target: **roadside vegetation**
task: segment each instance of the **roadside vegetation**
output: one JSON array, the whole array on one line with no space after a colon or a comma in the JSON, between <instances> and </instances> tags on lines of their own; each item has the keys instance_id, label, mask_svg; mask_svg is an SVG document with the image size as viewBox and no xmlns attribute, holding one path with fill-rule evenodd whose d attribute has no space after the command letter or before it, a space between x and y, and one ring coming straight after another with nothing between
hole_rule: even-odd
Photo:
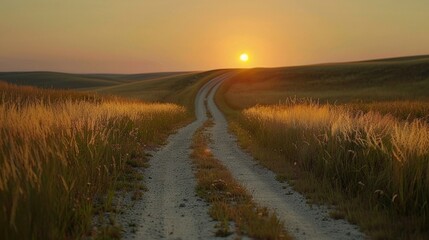
<instances>
[{"instance_id":1,"label":"roadside vegetation","mask_svg":"<svg viewBox=\"0 0 429 240\"><path fill-rule=\"evenodd\" d=\"M336 207L331 213L332 218L345 218L358 226L373 239L427 239L429 235L429 149L429 67L429 56L398 59L271 69L254 69L243 71L225 82L216 95L216 102L227 116L231 129L237 136L241 145L250 151L256 159L276 173L279 181L288 181L295 189L308 197L310 202L331 204Z\"/></svg>"},{"instance_id":2,"label":"roadside vegetation","mask_svg":"<svg viewBox=\"0 0 429 240\"><path fill-rule=\"evenodd\" d=\"M83 93L55 90L46 90L30 87L20 87L0 82L0 207L0 235L2 239L68 239L79 238L87 234L96 237L97 233L91 232L91 225L96 213L102 214L111 207L113 194L118 188L127 187L132 179L142 179L138 172L132 170L134 166L141 166L145 164L144 148L161 143L172 130L187 118L185 108L174 104L145 103L141 101ZM109 230L104 230L113 237L119 237L121 232ZM143 190L142 186L135 185L130 189Z\"/></svg>"},{"instance_id":3,"label":"roadside vegetation","mask_svg":"<svg viewBox=\"0 0 429 240\"><path fill-rule=\"evenodd\" d=\"M332 193L339 191L348 199L359 202L360 206L354 204L352 209L341 203L346 218L358 223L367 231L387 230L392 234L388 238L413 236L418 237L428 236L429 212L428 200L429 192L429 125L422 120L416 119L410 122L400 121L389 115L383 115L373 112L362 114L354 114L342 108L329 105L320 105L311 103L293 103L289 105L265 106L254 107L243 111L240 124L258 145L283 156L283 161L287 161L299 172L310 173L315 180L329 187ZM373 221L356 214L363 214L362 210L371 210L382 213L386 223ZM367 223L379 225L369 227Z\"/></svg>"},{"instance_id":4,"label":"roadside vegetation","mask_svg":"<svg viewBox=\"0 0 429 240\"><path fill-rule=\"evenodd\" d=\"M252 199L251 194L235 180L225 166L220 163L213 155L208 147L209 138L204 130L212 124L210 119L196 132L193 138L193 150L192 154L193 162L196 167L197 189L197 194L211 204L210 215L218 222L216 236L227 236L235 232L240 236L244 235L258 239L291 239L284 230L283 223L278 219L274 213L266 208L259 207ZM235 227L235 229L230 228Z\"/></svg>"}]
</instances>

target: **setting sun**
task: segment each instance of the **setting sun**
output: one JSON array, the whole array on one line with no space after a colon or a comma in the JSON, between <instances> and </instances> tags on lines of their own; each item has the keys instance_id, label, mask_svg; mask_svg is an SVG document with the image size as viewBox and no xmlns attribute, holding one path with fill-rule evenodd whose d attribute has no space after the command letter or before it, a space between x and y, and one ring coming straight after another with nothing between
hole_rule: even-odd
<instances>
[{"instance_id":1,"label":"setting sun","mask_svg":"<svg viewBox=\"0 0 429 240\"><path fill-rule=\"evenodd\" d=\"M244 53L243 52L240 56L240 60L243 62L247 62L249 58L248 54Z\"/></svg>"}]
</instances>

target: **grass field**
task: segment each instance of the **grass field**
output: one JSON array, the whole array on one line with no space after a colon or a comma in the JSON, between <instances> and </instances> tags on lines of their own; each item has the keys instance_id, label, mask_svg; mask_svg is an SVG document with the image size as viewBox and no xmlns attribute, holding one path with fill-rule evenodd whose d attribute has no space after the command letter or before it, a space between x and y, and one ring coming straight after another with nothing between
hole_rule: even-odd
<instances>
[{"instance_id":1,"label":"grass field","mask_svg":"<svg viewBox=\"0 0 429 240\"><path fill-rule=\"evenodd\" d=\"M183 107L173 104L145 103L141 101L83 93L55 90L44 90L31 87L21 87L0 83L0 204L3 208L0 215L1 235L6 239L66 239L79 238L89 231L94 214L101 208L108 208L115 190L122 187L124 180L128 184L134 177L139 179L136 172L130 172L130 167L144 163L144 146L161 143L173 129L187 118L186 112Z\"/></svg>"},{"instance_id":2,"label":"grass field","mask_svg":"<svg viewBox=\"0 0 429 240\"><path fill-rule=\"evenodd\" d=\"M241 143L264 165L276 172L279 180L287 180L314 202L326 202L336 205L338 210L331 213L334 218L345 218L358 225L371 237L377 239L407 238L424 239L429 236L428 226L429 142L429 56L414 57L360 62L271 69L252 69L243 71L225 83L216 96L218 104L228 116L231 128L237 135Z\"/></svg>"}]
</instances>

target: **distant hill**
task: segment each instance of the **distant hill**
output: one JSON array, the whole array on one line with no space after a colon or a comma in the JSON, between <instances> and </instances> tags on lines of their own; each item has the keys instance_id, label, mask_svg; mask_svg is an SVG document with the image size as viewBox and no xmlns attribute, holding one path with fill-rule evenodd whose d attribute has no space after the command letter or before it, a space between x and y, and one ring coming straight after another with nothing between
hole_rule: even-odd
<instances>
[{"instance_id":1,"label":"distant hill","mask_svg":"<svg viewBox=\"0 0 429 240\"><path fill-rule=\"evenodd\" d=\"M429 55L415 56L341 63L332 63L302 66L271 68L259 68L244 70L233 78L227 81L221 89L230 105L236 108L243 108L259 104L271 104L281 102L290 97L309 98L332 102L369 101L404 99L412 99L429 100Z\"/></svg>"},{"instance_id":2,"label":"distant hill","mask_svg":"<svg viewBox=\"0 0 429 240\"><path fill-rule=\"evenodd\" d=\"M83 89L113 86L120 84L162 77L177 75L184 73L176 72L150 73L140 74L75 74L55 72L2 72L0 75L0 81L3 81L19 85L27 85L45 88L64 89Z\"/></svg>"},{"instance_id":3,"label":"distant hill","mask_svg":"<svg viewBox=\"0 0 429 240\"><path fill-rule=\"evenodd\" d=\"M415 56L403 56L399 57L385 58L368 60L360 61L363 62L392 62L396 61L400 62L409 61L414 61L427 60L429 59L429 55L417 55Z\"/></svg>"},{"instance_id":4,"label":"distant hill","mask_svg":"<svg viewBox=\"0 0 429 240\"><path fill-rule=\"evenodd\" d=\"M189 105L193 105L193 99L187 99L189 94L195 94L200 86L205 82L213 77L229 70L214 70L213 71L186 73L168 76L152 79L148 79L144 81L136 81L108 87L98 88L96 91L103 94L117 95L142 99L148 101L174 102L179 103L183 103ZM182 98L186 98L186 101L191 101L191 103L188 102L184 103Z\"/></svg>"},{"instance_id":5,"label":"distant hill","mask_svg":"<svg viewBox=\"0 0 429 240\"><path fill-rule=\"evenodd\" d=\"M429 55L424 56L410 57L372 60L356 62L337 63L333 63L292 67L268 68L258 68L250 70L245 73L249 75L248 81L258 81L263 79L266 81L280 81L284 84L290 85L291 84L297 87L312 88L316 86L323 87L344 87L345 85L362 86L370 86L387 83L408 83L425 80L429 79Z\"/></svg>"}]
</instances>

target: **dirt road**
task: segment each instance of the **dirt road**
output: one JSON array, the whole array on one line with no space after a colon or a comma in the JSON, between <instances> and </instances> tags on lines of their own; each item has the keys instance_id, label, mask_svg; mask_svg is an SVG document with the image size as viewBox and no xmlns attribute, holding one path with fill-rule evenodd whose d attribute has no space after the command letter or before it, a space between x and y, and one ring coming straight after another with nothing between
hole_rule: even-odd
<instances>
[{"instance_id":1,"label":"dirt road","mask_svg":"<svg viewBox=\"0 0 429 240\"><path fill-rule=\"evenodd\" d=\"M191 139L197 128L201 126L206 119L206 109L204 103L207 97L209 111L214 116L215 125L210 130L213 140L211 147L214 154L231 172L235 178L253 194L255 201L261 205L275 210L281 219L285 221L285 225L289 233L299 239L363 239L364 235L359 232L356 227L343 220L334 220L330 219L326 208L307 205L304 197L294 191L288 186L275 180L275 174L261 167L257 166L252 157L245 153L237 146L235 138L228 133L226 120L213 101L214 94L220 84L229 75L223 75L208 82L199 92L195 100L197 120L170 137L167 144L154 154L150 161L150 166L145 172L145 182L149 190L144 195L143 200L135 202L133 207L122 216L120 221L125 223L125 239L207 239L214 238L215 224L209 217L207 204L196 196L195 191L196 181L193 175L190 154Z\"/></svg>"},{"instance_id":2,"label":"dirt road","mask_svg":"<svg viewBox=\"0 0 429 240\"><path fill-rule=\"evenodd\" d=\"M207 119L204 101L210 90L217 82L222 81L225 77L221 77L212 80L203 87L199 92L196 98L195 105L197 120L185 127L180 129L177 133L169 137L167 144L158 151L154 152L152 157L149 162L150 167L144 171L145 179L145 184L149 190L144 195L141 201L132 202L128 200L128 205L133 204L131 208L127 210L121 215L119 220L125 229L123 239L210 239L215 237L215 223L208 214L209 208L206 203L197 197L195 191L196 182L192 168L192 162L190 158L192 137L195 132Z\"/></svg>"}]
</instances>

